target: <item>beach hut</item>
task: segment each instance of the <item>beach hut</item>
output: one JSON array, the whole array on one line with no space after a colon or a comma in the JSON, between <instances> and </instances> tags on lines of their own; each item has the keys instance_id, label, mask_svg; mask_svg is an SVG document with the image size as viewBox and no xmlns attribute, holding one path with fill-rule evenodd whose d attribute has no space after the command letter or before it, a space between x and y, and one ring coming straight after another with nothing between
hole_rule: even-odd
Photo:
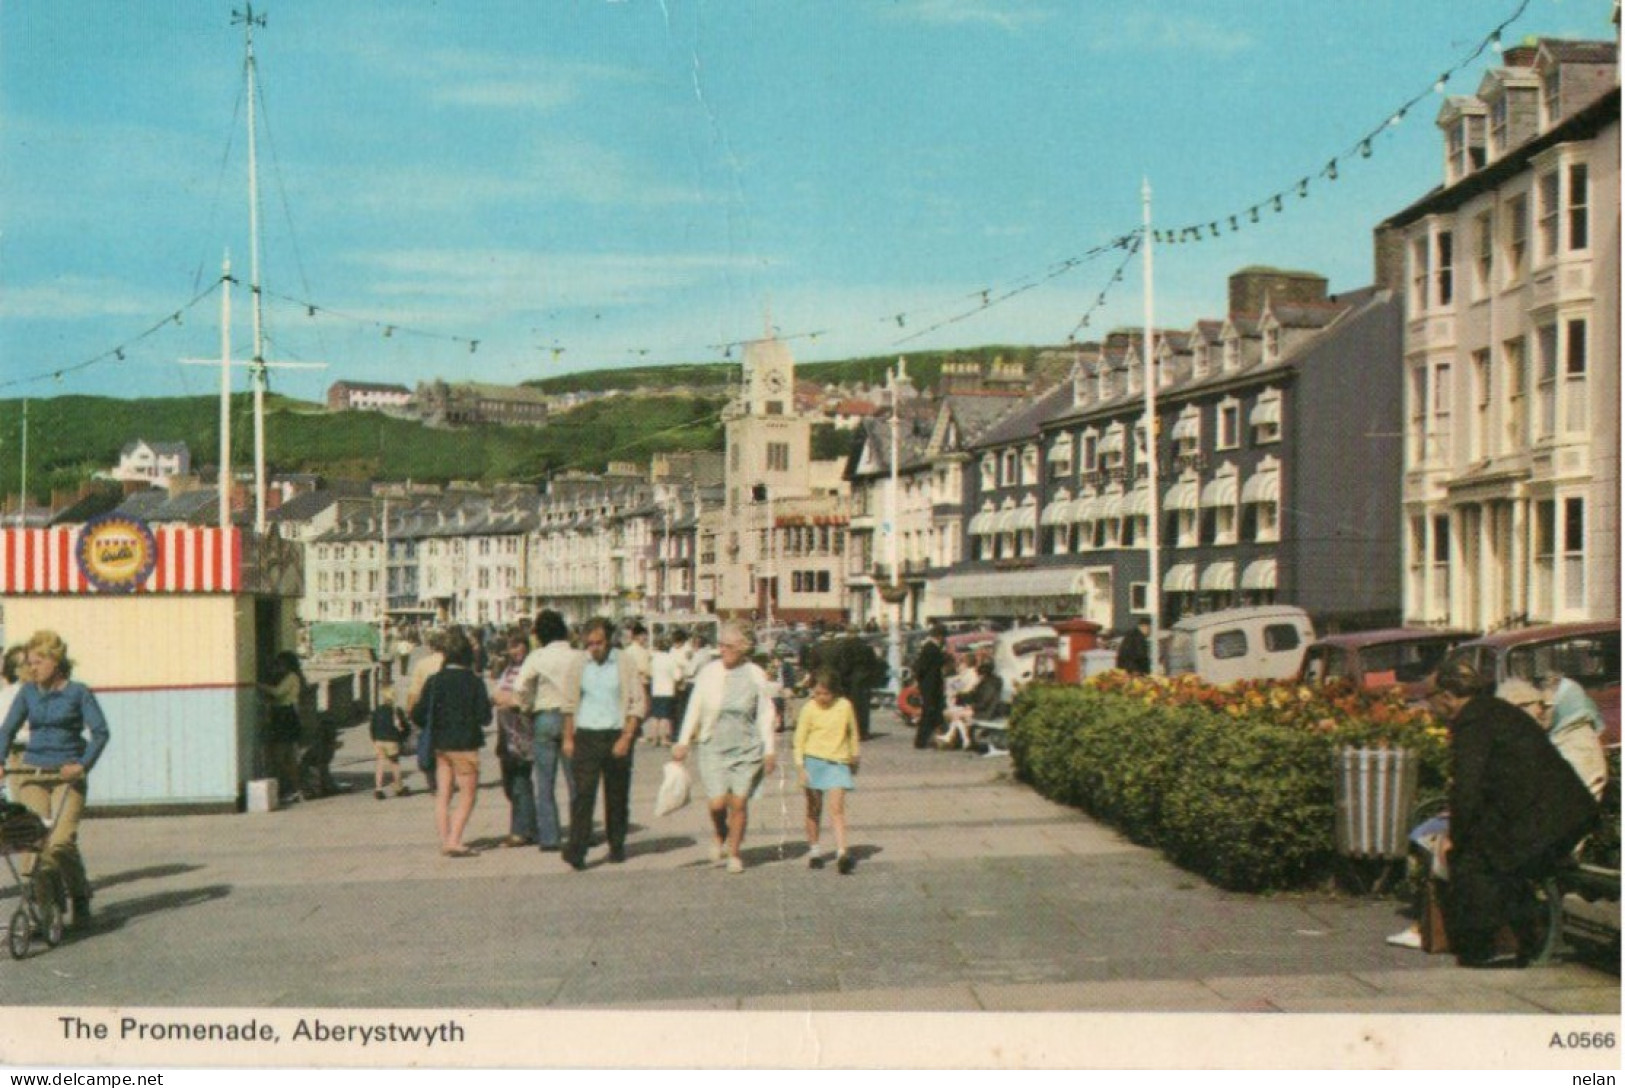
<instances>
[{"instance_id":1,"label":"beach hut","mask_svg":"<svg viewBox=\"0 0 1625 1088\"><path fill-rule=\"evenodd\" d=\"M256 776L258 699L254 684L260 668L277 650L296 646L296 604L303 591L300 547L273 534L260 535L238 528L152 527L138 518L114 513L71 527L0 529L0 600L7 643L19 642L41 627L57 631L67 642L77 678L93 687L109 720L113 738L93 774L89 804L96 810L202 812L236 811L242 806L245 783Z\"/></svg>"}]
</instances>

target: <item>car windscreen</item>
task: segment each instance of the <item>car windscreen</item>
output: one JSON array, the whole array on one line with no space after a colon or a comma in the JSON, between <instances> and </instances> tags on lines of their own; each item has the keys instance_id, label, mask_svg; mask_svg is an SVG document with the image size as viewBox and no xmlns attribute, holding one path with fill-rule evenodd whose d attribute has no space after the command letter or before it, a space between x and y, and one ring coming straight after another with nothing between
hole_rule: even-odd
<instances>
[{"instance_id":1,"label":"car windscreen","mask_svg":"<svg viewBox=\"0 0 1625 1088\"><path fill-rule=\"evenodd\" d=\"M1396 642L1366 647L1360 651L1361 670L1363 674L1391 674L1395 683L1418 683L1433 673L1452 645L1448 640L1429 639L1410 642Z\"/></svg>"},{"instance_id":2,"label":"car windscreen","mask_svg":"<svg viewBox=\"0 0 1625 1088\"><path fill-rule=\"evenodd\" d=\"M1012 643L1011 652L1015 657L1022 657L1056 650L1058 646L1058 638L1053 636L1041 636L1022 640Z\"/></svg>"},{"instance_id":3,"label":"car windscreen","mask_svg":"<svg viewBox=\"0 0 1625 1088\"><path fill-rule=\"evenodd\" d=\"M1554 676L1568 677L1588 688L1616 685L1620 683L1620 637L1618 631L1595 634L1576 635L1537 644L1513 647L1506 655L1506 675L1539 683Z\"/></svg>"}]
</instances>

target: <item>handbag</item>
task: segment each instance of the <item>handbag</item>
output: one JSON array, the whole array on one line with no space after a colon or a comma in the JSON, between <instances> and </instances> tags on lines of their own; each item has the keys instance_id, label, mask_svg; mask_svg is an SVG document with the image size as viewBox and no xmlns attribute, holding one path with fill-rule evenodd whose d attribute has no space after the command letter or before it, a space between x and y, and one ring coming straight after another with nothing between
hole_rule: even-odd
<instances>
[{"instance_id":1,"label":"handbag","mask_svg":"<svg viewBox=\"0 0 1625 1088\"><path fill-rule=\"evenodd\" d=\"M685 764L675 761L669 761L665 764L662 781L655 799L654 816L660 817L676 811L686 805L690 801L691 785L691 778Z\"/></svg>"}]
</instances>

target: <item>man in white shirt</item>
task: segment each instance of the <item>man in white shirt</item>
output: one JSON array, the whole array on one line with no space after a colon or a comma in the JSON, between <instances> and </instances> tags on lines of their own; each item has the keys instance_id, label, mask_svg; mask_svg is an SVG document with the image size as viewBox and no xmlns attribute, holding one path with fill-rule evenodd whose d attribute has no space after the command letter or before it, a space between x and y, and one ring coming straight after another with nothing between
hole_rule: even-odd
<instances>
[{"instance_id":1,"label":"man in white shirt","mask_svg":"<svg viewBox=\"0 0 1625 1088\"><path fill-rule=\"evenodd\" d=\"M542 851L560 850L562 840L556 789L558 773L562 769L569 797L573 802L574 790L571 762L563 751L565 720L576 712L577 690L575 676L581 654L570 645L567 626L559 612L544 609L537 617L533 632L539 647L527 654L515 683L518 705L532 716L533 738L532 783L536 798L537 844Z\"/></svg>"}]
</instances>

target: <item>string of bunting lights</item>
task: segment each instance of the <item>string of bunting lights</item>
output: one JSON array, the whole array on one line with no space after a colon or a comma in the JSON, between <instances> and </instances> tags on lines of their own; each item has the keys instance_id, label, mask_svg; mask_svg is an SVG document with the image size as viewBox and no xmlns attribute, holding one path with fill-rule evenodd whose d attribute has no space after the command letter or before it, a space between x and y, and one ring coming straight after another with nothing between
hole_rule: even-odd
<instances>
[{"instance_id":1,"label":"string of bunting lights","mask_svg":"<svg viewBox=\"0 0 1625 1088\"><path fill-rule=\"evenodd\" d=\"M1413 95L1340 153L1331 157L1315 176L1329 182L1339 179L1341 165L1354 158L1368 159L1373 156L1376 138L1398 127L1415 107L1432 95L1444 93L1450 80L1489 50L1502 53L1502 36L1507 29L1524 15L1531 0L1519 0L1517 8L1480 40L1474 49L1438 76L1429 87ZM1265 209L1276 215L1285 211L1293 194L1300 200L1309 198L1312 178L1305 174L1294 183L1243 209L1167 230L1153 230L1153 239L1160 244L1196 243L1220 238L1224 233L1235 233L1247 226L1260 223Z\"/></svg>"},{"instance_id":2,"label":"string of bunting lights","mask_svg":"<svg viewBox=\"0 0 1625 1088\"><path fill-rule=\"evenodd\" d=\"M220 288L221 280L217 278L178 309L158 320L139 333L106 350L72 365L63 366L21 377L0 381L0 390L47 380L62 381L65 376L107 363L121 363L127 361L127 353L140 343L168 326L182 326L184 315L216 292Z\"/></svg>"},{"instance_id":3,"label":"string of bunting lights","mask_svg":"<svg viewBox=\"0 0 1625 1088\"><path fill-rule=\"evenodd\" d=\"M1487 33L1471 51L1438 76L1428 88L1413 95L1378 124L1328 160L1316 176L1307 175L1246 208L1179 227L1151 231L1158 244L1185 244L1214 240L1261 222L1264 212L1284 213L1292 196L1307 200L1314 177L1335 182L1347 160L1371 158L1376 138L1397 127L1430 95L1443 94L1449 81L1489 51L1502 52L1502 36L1526 13L1531 0L1519 0L1515 10ZM1079 254L1050 264L1043 270L974 291L937 304L888 314L876 320L903 330L911 329L910 320L973 300L976 304L891 341L893 348L967 320L1060 277L1108 253L1121 250L1124 255L1105 286L1066 338L1070 344L1105 305L1112 287L1124 281L1127 266L1143 245L1144 229L1138 228ZM128 350L167 326L182 324L182 316L218 290L221 281L216 279L181 307L128 340L75 364L1 381L0 390L45 380L60 381L67 375L106 363L124 361ZM347 313L318 303L262 289L261 296L302 308L308 318L330 317L379 330L383 338L412 337L461 345L474 355L482 342L479 338L431 331L406 324ZM815 342L833 331L826 328L786 334L775 332L778 340ZM750 338L706 345L729 361ZM557 363L569 349L556 340L551 345L538 345ZM655 353L649 347L630 347L625 353L643 358Z\"/></svg>"},{"instance_id":4,"label":"string of bunting lights","mask_svg":"<svg viewBox=\"0 0 1625 1088\"><path fill-rule=\"evenodd\" d=\"M1114 270L1108 282L1068 335L1067 340L1068 345L1076 344L1078 334L1089 325L1094 314L1106 305L1111 288L1124 280L1128 266L1143 246L1144 233L1142 229L1133 236L1122 259Z\"/></svg>"}]
</instances>

